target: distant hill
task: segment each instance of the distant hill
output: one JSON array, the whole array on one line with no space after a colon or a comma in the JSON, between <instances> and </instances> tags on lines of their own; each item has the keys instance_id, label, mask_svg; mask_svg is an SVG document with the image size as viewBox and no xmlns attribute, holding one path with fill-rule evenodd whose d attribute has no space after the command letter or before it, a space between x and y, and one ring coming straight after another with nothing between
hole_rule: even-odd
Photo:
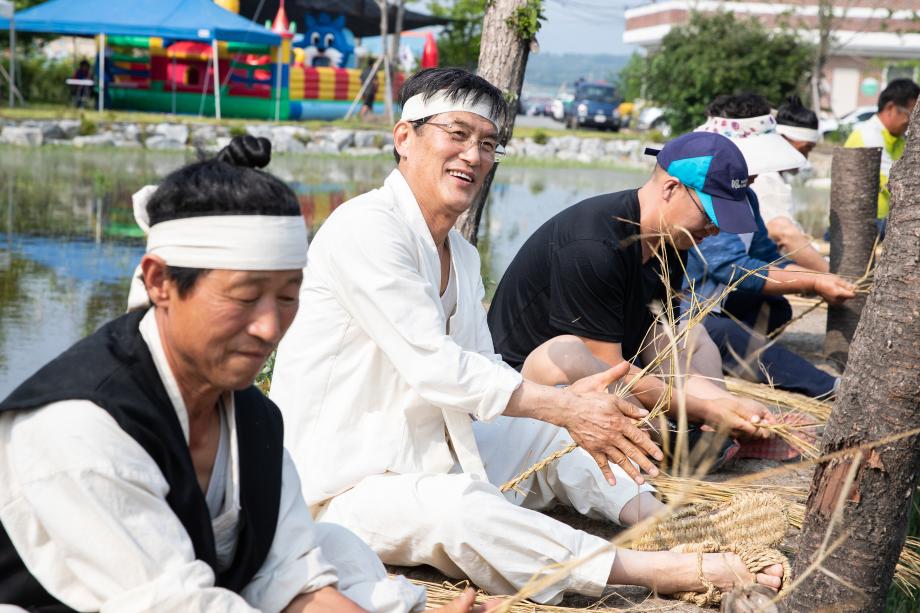
<instances>
[{"instance_id":1,"label":"distant hill","mask_svg":"<svg viewBox=\"0 0 920 613\"><path fill-rule=\"evenodd\" d=\"M524 90L527 94L554 94L562 83L571 83L580 77L590 80L602 80L613 82L621 69L628 61L629 55L587 54L554 54L536 53L529 56L525 75Z\"/></svg>"}]
</instances>

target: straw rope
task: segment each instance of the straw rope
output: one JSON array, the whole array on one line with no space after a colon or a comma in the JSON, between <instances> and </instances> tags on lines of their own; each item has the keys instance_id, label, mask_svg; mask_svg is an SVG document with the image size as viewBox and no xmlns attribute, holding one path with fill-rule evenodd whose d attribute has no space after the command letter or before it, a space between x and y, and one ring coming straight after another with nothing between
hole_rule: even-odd
<instances>
[{"instance_id":1,"label":"straw rope","mask_svg":"<svg viewBox=\"0 0 920 613\"><path fill-rule=\"evenodd\" d=\"M508 611L512 613L596 613L600 610L627 610L633 613L645 613L669 611L677 609L680 605L664 605L648 603L641 603L630 606L626 609L619 608L605 607L602 599L586 608L565 607L541 604L526 600L512 603ZM430 609L446 605L460 596L465 588L473 586L467 580L456 583L445 581L440 583L413 579L408 579L411 583L425 588L427 593L427 608ZM507 597L490 595L482 590L477 590L476 599L476 604L482 604L493 598L505 598Z\"/></svg>"},{"instance_id":2,"label":"straw rope","mask_svg":"<svg viewBox=\"0 0 920 613\"><path fill-rule=\"evenodd\" d=\"M701 607L717 605L721 603L723 593L703 575L702 562L704 553L734 553L739 557L749 571L754 575L771 565L778 564L783 566L782 588L779 593L779 597L783 597L787 591L791 576L791 567L787 558L777 550L768 547L742 544L723 545L710 541L709 542L684 544L674 547L673 551L688 553L694 552L698 554L698 564L699 580L707 589L705 593L693 592L675 592L674 597L686 602L690 602Z\"/></svg>"}]
</instances>

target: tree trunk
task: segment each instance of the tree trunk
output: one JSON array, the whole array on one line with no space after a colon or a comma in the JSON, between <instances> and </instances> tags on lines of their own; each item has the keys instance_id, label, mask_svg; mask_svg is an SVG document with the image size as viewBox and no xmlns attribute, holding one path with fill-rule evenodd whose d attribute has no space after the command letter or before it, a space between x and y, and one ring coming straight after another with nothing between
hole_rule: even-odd
<instances>
[{"instance_id":1,"label":"tree trunk","mask_svg":"<svg viewBox=\"0 0 920 613\"><path fill-rule=\"evenodd\" d=\"M834 152L831 174L832 180L830 218L830 270L834 273L858 278L865 274L871 257L877 234L876 219L881 148L859 148L855 149L837 148ZM842 370L846 364L850 345L866 301L865 295L861 294L839 306L829 306L827 319L824 352Z\"/></svg>"},{"instance_id":2,"label":"tree trunk","mask_svg":"<svg viewBox=\"0 0 920 613\"><path fill-rule=\"evenodd\" d=\"M920 438L916 435L862 451L858 454L821 463L815 469L795 566L798 575L819 560L822 569L809 574L789 598L794 611L831 610L882 611L908 525L907 516L920 468ZM823 453L851 448L916 428L920 419L920 259L920 106L912 113L912 127L904 156L893 168L891 185L892 203L884 254L876 270L873 289L856 332L838 398L823 437ZM839 501L843 506L839 522L831 526L831 517ZM834 543L842 535L848 536L831 554L822 543ZM852 486L844 492L848 474L855 463Z\"/></svg>"},{"instance_id":3,"label":"tree trunk","mask_svg":"<svg viewBox=\"0 0 920 613\"><path fill-rule=\"evenodd\" d=\"M811 78L811 91L813 111L821 118L821 82L823 78L823 71L826 65L830 47L834 15L833 14L833 0L819 0L818 5L818 42L816 46Z\"/></svg>"},{"instance_id":4,"label":"tree trunk","mask_svg":"<svg viewBox=\"0 0 920 613\"><path fill-rule=\"evenodd\" d=\"M384 59L383 63L384 73L384 106L388 124L392 124L394 119L393 108L392 75L391 68L387 51L388 19L388 7L387 0L376 0L381 12L380 24L381 40L381 55Z\"/></svg>"},{"instance_id":5,"label":"tree trunk","mask_svg":"<svg viewBox=\"0 0 920 613\"><path fill-rule=\"evenodd\" d=\"M405 10L405 0L399 0L395 24L390 46L390 62L396 71L399 67L399 50L401 42L401 35L403 27L404 14Z\"/></svg>"},{"instance_id":6,"label":"tree trunk","mask_svg":"<svg viewBox=\"0 0 920 613\"><path fill-rule=\"evenodd\" d=\"M520 31L511 26L517 12L533 4L535 0L493 0L487 6L483 22L478 69L477 73L502 91L511 108L509 120L501 129L500 142L507 143L512 135L518 102L521 92L527 60L531 47L535 42L535 35L522 37ZM457 221L455 225L465 238L475 245L482 212L488 197L496 169L496 164L485 179L475 202Z\"/></svg>"}]
</instances>

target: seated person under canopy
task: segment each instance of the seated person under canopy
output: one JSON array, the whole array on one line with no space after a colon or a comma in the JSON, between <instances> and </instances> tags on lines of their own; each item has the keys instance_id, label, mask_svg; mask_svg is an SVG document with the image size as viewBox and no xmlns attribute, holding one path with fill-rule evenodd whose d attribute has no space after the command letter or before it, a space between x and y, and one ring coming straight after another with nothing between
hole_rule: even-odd
<instances>
[{"instance_id":1,"label":"seated person under canopy","mask_svg":"<svg viewBox=\"0 0 920 613\"><path fill-rule=\"evenodd\" d=\"M558 602L566 591L598 596L609 583L645 585L662 593L704 589L694 554L610 550L606 541L559 522L538 511L558 501L593 516L628 525L662 508L639 474L637 466L653 474L661 452L632 421L647 412L603 391L626 370L613 368L564 389L529 382L495 355L486 321L478 252L454 228L455 221L470 207L503 151L498 135L510 111L500 91L482 78L458 69L421 70L405 82L400 97L402 117L393 129L396 167L381 187L340 205L315 234L301 294L302 307L277 353L270 394L285 414L287 444L303 477L304 496L320 521L340 523L360 535L388 564L431 565L452 578L467 578L491 593L512 593L550 566L603 550L596 558L534 595L539 602ZM703 556L706 579L724 588L755 577L732 555ZM521 489L502 494L498 486L574 440L581 446L519 485ZM778 588L777 566L756 575L759 581Z\"/></svg>"},{"instance_id":2,"label":"seated person under canopy","mask_svg":"<svg viewBox=\"0 0 920 613\"><path fill-rule=\"evenodd\" d=\"M687 134L671 141L658 154L654 174L641 188L597 196L568 207L542 225L523 245L500 280L487 317L496 351L526 378L548 384L563 385L629 360L634 398L650 410L666 391L666 383L656 376L642 374L638 365L655 363L657 355L669 349L665 327L683 327L675 316L656 319L649 307L655 303L665 311L682 284L684 251L724 227L747 231L755 225L742 190L748 174L739 150L727 139L716 135ZM721 361L703 330L689 330L689 339L674 366L683 369L690 356L691 369L676 385L684 387L688 420L731 429L736 436L766 438L769 432L756 426L773 418L761 404L731 395L719 384ZM654 372L671 373L670 357ZM665 286L666 273L671 292Z\"/></svg>"},{"instance_id":3,"label":"seated person under canopy","mask_svg":"<svg viewBox=\"0 0 920 613\"><path fill-rule=\"evenodd\" d=\"M281 412L251 383L295 316L307 247L306 230L295 195L282 181L255 168L267 165L271 153L268 140L245 137L234 141L214 159L191 164L170 174L158 188L148 187L135 195L135 217L150 236L131 298L137 310L115 319L53 360L0 403L0 602L35 610L74 611L361 611L352 599L373 610L404 611L424 609L425 592L403 580L389 580L381 563L362 541L339 526L314 524L301 495L298 474L283 444ZM471 593L447 610L470 611Z\"/></svg>"}]
</instances>

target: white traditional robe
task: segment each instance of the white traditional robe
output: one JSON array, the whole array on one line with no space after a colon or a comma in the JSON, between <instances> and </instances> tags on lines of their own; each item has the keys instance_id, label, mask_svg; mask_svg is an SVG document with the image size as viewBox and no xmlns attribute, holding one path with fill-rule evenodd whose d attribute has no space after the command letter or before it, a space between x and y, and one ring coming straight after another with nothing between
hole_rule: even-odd
<instances>
[{"instance_id":1,"label":"white traditional robe","mask_svg":"<svg viewBox=\"0 0 920 613\"><path fill-rule=\"evenodd\" d=\"M411 188L398 170L393 170L382 187L343 204L325 221L313 240L301 290L300 309L277 352L270 395L285 415L285 441L303 478L304 496L318 518L344 525L368 542L387 564L432 564L450 576L467 576L492 593L514 591L546 564L570 560L605 547L606 542L509 502L494 486L572 441L564 430L535 420L499 417L523 378L495 354L486 321L478 252L453 229L448 236L457 289L455 314L447 322L439 294L441 267L436 247ZM529 495L507 495L518 505L541 508L558 498L584 512L617 520L622 506L641 491L617 466L618 487L609 487L588 455L579 449L522 487ZM604 587L615 554L608 552L538 596L544 601L557 601L565 589L598 595Z\"/></svg>"},{"instance_id":2,"label":"white traditional robe","mask_svg":"<svg viewBox=\"0 0 920 613\"><path fill-rule=\"evenodd\" d=\"M338 526L314 524L301 495L298 474L286 450L283 457L282 488L276 532L268 557L241 595L215 586L213 569L195 557L192 542L166 500L169 486L154 460L106 411L84 399L53 403L37 410L0 414L0 521L33 576L54 596L75 610L123 612L186 611L238 612L278 612L297 596L332 584L367 608L397 612L422 608L425 594L403 580L388 580L379 560L358 538ZM218 516L213 518L217 551L232 551L237 533L240 485L233 395L223 397L229 431L229 465L213 473L226 475L224 503ZM188 440L188 416L180 391L164 355L152 308L140 323L141 332Z\"/></svg>"}]
</instances>

